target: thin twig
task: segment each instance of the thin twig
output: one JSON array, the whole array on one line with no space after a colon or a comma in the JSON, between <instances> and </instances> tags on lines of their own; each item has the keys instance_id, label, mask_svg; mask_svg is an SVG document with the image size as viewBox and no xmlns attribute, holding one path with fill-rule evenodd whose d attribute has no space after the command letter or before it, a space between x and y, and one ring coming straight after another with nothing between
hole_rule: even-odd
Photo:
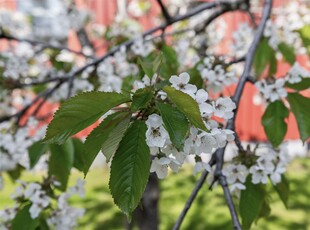
<instances>
[{"instance_id":1,"label":"thin twig","mask_svg":"<svg viewBox=\"0 0 310 230\"><path fill-rule=\"evenodd\" d=\"M210 24L217 18L220 16L224 15L225 13L233 11L240 10L240 6L245 2L243 1L238 1L233 4L223 4L219 6L221 7L220 9L212 13L203 24L203 26L199 26L199 28L197 28L196 27L195 32L198 33L204 32L205 28Z\"/></svg>"},{"instance_id":2,"label":"thin twig","mask_svg":"<svg viewBox=\"0 0 310 230\"><path fill-rule=\"evenodd\" d=\"M175 224L173 228L173 230L178 230L180 227L185 217L193 202L197 196L199 191L202 187L209 173L207 170L204 170L195 186L190 195L184 207ZM210 160L209 164L211 166L215 163L211 158L211 162Z\"/></svg>"},{"instance_id":3,"label":"thin twig","mask_svg":"<svg viewBox=\"0 0 310 230\"><path fill-rule=\"evenodd\" d=\"M57 83L59 84L57 84L52 88L48 91L47 92L44 96L42 100L35 109L33 113L32 112L32 116L36 116L40 110L41 108L46 102L51 95L61 86L62 82L61 81Z\"/></svg>"},{"instance_id":4,"label":"thin twig","mask_svg":"<svg viewBox=\"0 0 310 230\"><path fill-rule=\"evenodd\" d=\"M167 23L169 23L171 21L171 17L167 9L161 0L157 0L158 3L161 9L163 15Z\"/></svg>"},{"instance_id":5,"label":"thin twig","mask_svg":"<svg viewBox=\"0 0 310 230\"><path fill-rule=\"evenodd\" d=\"M60 81L64 81L67 79L64 77L51 77L53 78L48 78L44 80L40 81L35 81L28 83L18 83L18 87L22 88L27 87L35 86L37 85L41 85L52 82L58 81L62 82Z\"/></svg>"},{"instance_id":6,"label":"thin twig","mask_svg":"<svg viewBox=\"0 0 310 230\"><path fill-rule=\"evenodd\" d=\"M83 56L87 58L94 58L91 56L87 55L84 53L80 51L73 50L65 46L58 46L50 44L48 44L44 42L36 40L33 40L25 38L20 38L2 33L0 33L0 39L5 39L20 42L24 42L28 43L32 45L39 45L43 48L42 49L50 48L51 49L62 50L66 50L72 53Z\"/></svg>"},{"instance_id":7,"label":"thin twig","mask_svg":"<svg viewBox=\"0 0 310 230\"><path fill-rule=\"evenodd\" d=\"M224 64L227 66L229 66L233 64L239 63L245 61L245 57L243 57L245 56L234 59L227 63Z\"/></svg>"},{"instance_id":8,"label":"thin twig","mask_svg":"<svg viewBox=\"0 0 310 230\"><path fill-rule=\"evenodd\" d=\"M256 29L257 25L255 17L255 14L254 16L253 12L249 11L251 10L249 9L246 11L250 18L251 22Z\"/></svg>"},{"instance_id":9,"label":"thin twig","mask_svg":"<svg viewBox=\"0 0 310 230\"><path fill-rule=\"evenodd\" d=\"M239 222L238 217L234 204L232 200L232 197L229 189L228 186L225 176L221 175L219 179L219 182L223 190L226 202L228 205L233 221L234 229L238 230L242 230L241 226Z\"/></svg>"}]
</instances>

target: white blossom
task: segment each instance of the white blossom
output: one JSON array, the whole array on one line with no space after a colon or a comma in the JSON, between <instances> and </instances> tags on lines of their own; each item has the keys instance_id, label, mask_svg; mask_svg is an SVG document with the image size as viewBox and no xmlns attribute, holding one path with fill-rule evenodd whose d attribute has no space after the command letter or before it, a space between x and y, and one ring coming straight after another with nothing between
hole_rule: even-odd
<instances>
[{"instance_id":1,"label":"white blossom","mask_svg":"<svg viewBox=\"0 0 310 230\"><path fill-rule=\"evenodd\" d=\"M197 90L197 88L195 85L189 84L190 76L188 73L184 72L179 75L180 76L173 75L169 80L169 81L172 85L172 87L176 88L176 89L181 91L185 93L186 93L194 98L195 98L195 94Z\"/></svg>"},{"instance_id":2,"label":"white blossom","mask_svg":"<svg viewBox=\"0 0 310 230\"><path fill-rule=\"evenodd\" d=\"M226 97L225 98L219 97L214 103L213 101L214 114L215 116L226 119L227 120L233 117L234 115L233 111L236 107L235 103L230 99L232 98Z\"/></svg>"},{"instance_id":3,"label":"white blossom","mask_svg":"<svg viewBox=\"0 0 310 230\"><path fill-rule=\"evenodd\" d=\"M131 48L134 53L135 54L140 56L145 57L149 54L154 50L154 46L153 46L152 42L148 41L143 41L145 40L141 37L135 40L135 41L131 47Z\"/></svg>"},{"instance_id":4,"label":"white blossom","mask_svg":"<svg viewBox=\"0 0 310 230\"><path fill-rule=\"evenodd\" d=\"M237 56L241 56L245 54L247 52L250 45L253 39L254 31L250 26L248 23L240 23L238 26L237 30L234 32L233 33L233 43L231 46L231 48L233 52Z\"/></svg>"},{"instance_id":5,"label":"white blossom","mask_svg":"<svg viewBox=\"0 0 310 230\"><path fill-rule=\"evenodd\" d=\"M146 141L148 146L151 147L164 147L165 144L169 137L168 133L164 127L163 126L163 122L161 116L160 116L156 114L153 114L149 116L146 122L148 128L146 134Z\"/></svg>"},{"instance_id":6,"label":"white blossom","mask_svg":"<svg viewBox=\"0 0 310 230\"><path fill-rule=\"evenodd\" d=\"M281 177L284 172L285 174L286 170L286 165L285 165L281 163L279 163L274 171L274 172L271 173L270 178L271 181L274 185L281 182L282 177Z\"/></svg>"},{"instance_id":7,"label":"white blossom","mask_svg":"<svg viewBox=\"0 0 310 230\"><path fill-rule=\"evenodd\" d=\"M295 62L291 69L289 71L286 76L286 81L287 81L292 84L297 83L302 81L302 78L309 78L310 76L310 72L301 67L298 62Z\"/></svg>"},{"instance_id":8,"label":"white blossom","mask_svg":"<svg viewBox=\"0 0 310 230\"><path fill-rule=\"evenodd\" d=\"M54 226L55 229L60 230L70 230L75 228L77 224L77 219L83 216L85 211L84 209L71 207L68 203L67 200L70 196L69 194L65 193L64 193L59 196L58 201L58 209L52 212L51 216L47 221L48 225L53 226Z\"/></svg>"},{"instance_id":9,"label":"white blossom","mask_svg":"<svg viewBox=\"0 0 310 230\"><path fill-rule=\"evenodd\" d=\"M260 91L266 100L271 100L269 101L273 102L277 100L281 100L279 99L284 98L287 96L287 92L284 87L285 81L283 78L280 78L275 80L274 84L267 84L265 80L259 81L255 83L256 88Z\"/></svg>"},{"instance_id":10,"label":"white blossom","mask_svg":"<svg viewBox=\"0 0 310 230\"><path fill-rule=\"evenodd\" d=\"M238 183L231 184L230 187L230 192L236 192L241 190L245 190L246 188L246 186L244 184L240 183L236 182Z\"/></svg>"},{"instance_id":11,"label":"white blossom","mask_svg":"<svg viewBox=\"0 0 310 230\"><path fill-rule=\"evenodd\" d=\"M266 171L265 173L265 170L261 168L256 165L252 166L249 170L249 171L252 175L252 183L255 184L261 183L263 184L267 184L268 180L268 175Z\"/></svg>"},{"instance_id":12,"label":"white blossom","mask_svg":"<svg viewBox=\"0 0 310 230\"><path fill-rule=\"evenodd\" d=\"M239 164L237 165L233 164L229 164L225 166L222 171L223 173L224 176L225 174L228 183L231 184L231 185L239 182L240 183L245 183L246 178L249 172L248 171L245 165Z\"/></svg>"},{"instance_id":13,"label":"white blossom","mask_svg":"<svg viewBox=\"0 0 310 230\"><path fill-rule=\"evenodd\" d=\"M197 162L196 162L193 170L193 174L196 175L201 172L205 170L209 172L211 172L211 166L208 164L204 162L200 161L199 161Z\"/></svg>"},{"instance_id":14,"label":"white blossom","mask_svg":"<svg viewBox=\"0 0 310 230\"><path fill-rule=\"evenodd\" d=\"M196 92L195 99L198 104L202 104L206 102L207 101L209 96L208 92L203 89L200 89Z\"/></svg>"},{"instance_id":15,"label":"white blossom","mask_svg":"<svg viewBox=\"0 0 310 230\"><path fill-rule=\"evenodd\" d=\"M171 162L165 158L160 158L155 157L152 161L151 168L150 167L150 172L156 172L158 178L161 179L165 178L168 174L168 164Z\"/></svg>"}]
</instances>

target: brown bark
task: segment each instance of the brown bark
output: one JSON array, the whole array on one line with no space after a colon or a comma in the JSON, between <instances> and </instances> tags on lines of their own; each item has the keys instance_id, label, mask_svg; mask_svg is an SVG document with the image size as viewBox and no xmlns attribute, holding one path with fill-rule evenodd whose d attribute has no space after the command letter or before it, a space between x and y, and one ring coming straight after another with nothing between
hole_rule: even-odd
<instances>
[{"instance_id":1,"label":"brown bark","mask_svg":"<svg viewBox=\"0 0 310 230\"><path fill-rule=\"evenodd\" d=\"M137 207L134 213L133 218L133 224L134 224L138 225L139 229L142 230L158 230L159 221L158 214L158 203L160 191L158 178L157 177L155 173L151 173L144 193L141 201L141 205ZM127 229L131 229L132 226L128 226Z\"/></svg>"}]
</instances>

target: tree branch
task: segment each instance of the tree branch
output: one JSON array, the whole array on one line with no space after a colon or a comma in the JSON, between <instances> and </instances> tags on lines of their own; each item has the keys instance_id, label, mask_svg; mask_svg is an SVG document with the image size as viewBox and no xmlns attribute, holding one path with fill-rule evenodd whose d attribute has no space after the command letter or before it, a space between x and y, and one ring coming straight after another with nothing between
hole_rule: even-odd
<instances>
[{"instance_id":1,"label":"tree branch","mask_svg":"<svg viewBox=\"0 0 310 230\"><path fill-rule=\"evenodd\" d=\"M203 185L204 182L207 177L209 172L205 170L202 174L199 180L196 184L190 195L190 196L187 201L184 207L175 224L173 228L173 230L178 230L180 227L187 213L196 197L199 191Z\"/></svg>"},{"instance_id":2,"label":"tree branch","mask_svg":"<svg viewBox=\"0 0 310 230\"><path fill-rule=\"evenodd\" d=\"M163 3L162 0L157 0L157 2L159 5L161 9L163 15L165 19L167 24L169 24L171 20L171 17L167 9Z\"/></svg>"},{"instance_id":3,"label":"tree branch","mask_svg":"<svg viewBox=\"0 0 310 230\"><path fill-rule=\"evenodd\" d=\"M66 50L77 55L83 56L87 58L94 58L91 56L87 55L80 51L73 50L65 46L58 46L46 43L41 41L28 39L26 38L18 38L10 35L4 34L0 29L0 39L4 39L9 40L20 42L24 42L28 43L32 45L39 45L44 49L48 48L52 49L61 50Z\"/></svg>"},{"instance_id":4,"label":"tree branch","mask_svg":"<svg viewBox=\"0 0 310 230\"><path fill-rule=\"evenodd\" d=\"M24 107L19 111L14 114L6 116L1 117L0 119L0 123L4 122L16 117L17 119L16 123L18 124L20 119L25 115L30 108L42 98L47 98L63 83L61 82L60 82L57 84L52 88L46 90L38 94L33 101ZM42 106L41 104L40 108ZM37 114L37 111L36 112Z\"/></svg>"},{"instance_id":5,"label":"tree branch","mask_svg":"<svg viewBox=\"0 0 310 230\"><path fill-rule=\"evenodd\" d=\"M262 16L262 19L258 27L256 34L246 55L245 60L245 67L237 86L235 93L232 99L236 104L236 109L232 118L227 122L226 128L235 131L235 123L236 115L238 111L239 104L243 93L246 82L248 81L252 82L252 78L250 78L250 73L254 58L255 53L261 39L263 35L264 29L267 21L270 16L272 5L272 0L265 0ZM214 181L218 179L223 189L226 202L229 208L233 223L235 229L242 229L232 200L230 192L228 188L226 179L222 172L222 168L224 161L224 154L226 146L225 146L214 153L209 164L213 164L215 159L216 167L214 174ZM183 216L178 218L178 222L183 222L179 220L180 218L184 219L186 213L189 208L188 204L192 204L193 200L192 196L190 196L182 213L180 214ZM200 179L196 184L192 192L198 193L197 188L198 190L201 188L200 181L206 179L205 173L203 173ZM185 208L187 210L184 212Z\"/></svg>"},{"instance_id":6,"label":"tree branch","mask_svg":"<svg viewBox=\"0 0 310 230\"><path fill-rule=\"evenodd\" d=\"M246 3L243 1L238 1L233 4L230 4L224 3L220 5L220 9L216 11L212 14L208 18L203 24L203 25L196 29L195 30L196 33L200 33L204 31L207 26L217 18L228 12L239 10L241 10L241 6Z\"/></svg>"},{"instance_id":7,"label":"tree branch","mask_svg":"<svg viewBox=\"0 0 310 230\"><path fill-rule=\"evenodd\" d=\"M28 83L17 83L17 87L20 88L29 87L39 85L41 85L52 82L57 82L57 81L61 82L66 80L66 78L64 77L53 77L40 81L35 81Z\"/></svg>"},{"instance_id":8,"label":"tree branch","mask_svg":"<svg viewBox=\"0 0 310 230\"><path fill-rule=\"evenodd\" d=\"M230 191L228 187L227 180L226 182L226 177L222 175L219 179L219 183L220 183L224 193L225 199L230 211L234 227L234 229L238 230L242 230L241 225L240 225L237 213L235 209L234 203L233 203Z\"/></svg>"}]
</instances>

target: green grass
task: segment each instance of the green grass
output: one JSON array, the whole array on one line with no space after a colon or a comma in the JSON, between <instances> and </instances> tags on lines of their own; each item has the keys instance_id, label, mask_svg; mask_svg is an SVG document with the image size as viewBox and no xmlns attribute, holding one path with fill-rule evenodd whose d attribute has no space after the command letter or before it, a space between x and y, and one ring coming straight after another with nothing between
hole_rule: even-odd
<instances>
[{"instance_id":1,"label":"green grass","mask_svg":"<svg viewBox=\"0 0 310 230\"><path fill-rule=\"evenodd\" d=\"M292 230L310 230L310 159L300 159L293 162L288 171L287 176L290 182L290 190L289 209L287 210L281 202L275 192L270 194L272 213L267 219L262 219L252 226L254 230L280 230L285 229ZM109 173L108 168L98 168L90 171L86 180L86 194L85 198L73 197L71 201L73 205L86 208L86 214L80 221L77 229L105 229L110 230L124 229L125 217L113 203L108 187ZM181 230L202 230L206 229L215 230L219 230L232 229L232 226L228 209L225 204L220 186L211 191L209 190L206 184L201 190L195 202L189 211L187 216L182 226ZM192 189L199 176L193 177L190 168L185 168L178 174L171 174L164 180L160 183L161 188L160 201L160 230L171 229ZM14 203L9 199L9 195L14 189L14 185L6 178L5 190L0 191L0 207L10 206ZM74 171L69 184L74 184L77 178L84 176L80 173ZM35 178L39 178L38 176L27 174L22 177L29 181Z\"/></svg>"}]
</instances>

